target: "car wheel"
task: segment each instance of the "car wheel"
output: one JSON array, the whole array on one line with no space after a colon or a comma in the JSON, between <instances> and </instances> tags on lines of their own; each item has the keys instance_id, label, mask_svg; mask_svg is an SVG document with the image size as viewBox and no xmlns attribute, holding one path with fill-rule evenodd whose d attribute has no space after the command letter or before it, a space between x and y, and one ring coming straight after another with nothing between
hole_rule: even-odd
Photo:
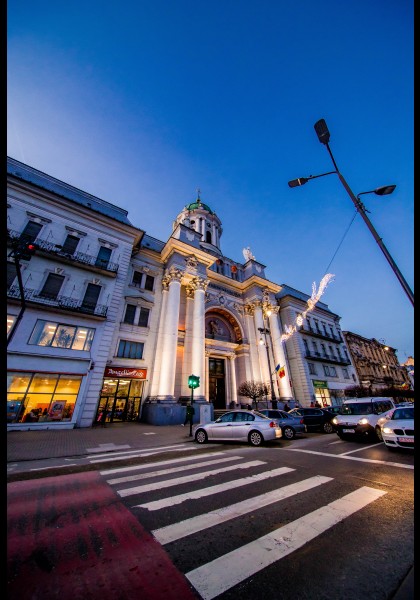
<instances>
[{"instance_id":1,"label":"car wheel","mask_svg":"<svg viewBox=\"0 0 420 600\"><path fill-rule=\"evenodd\" d=\"M295 436L295 432L292 427L287 426L283 428L283 435L286 439L290 440L294 438Z\"/></svg>"},{"instance_id":2,"label":"car wheel","mask_svg":"<svg viewBox=\"0 0 420 600\"><path fill-rule=\"evenodd\" d=\"M248 439L249 443L253 446L261 446L264 440L262 434L257 431L251 431L249 434Z\"/></svg>"},{"instance_id":3,"label":"car wheel","mask_svg":"<svg viewBox=\"0 0 420 600\"><path fill-rule=\"evenodd\" d=\"M208 436L204 429L198 429L195 434L195 441L200 444L203 444L207 442L208 440Z\"/></svg>"},{"instance_id":4,"label":"car wheel","mask_svg":"<svg viewBox=\"0 0 420 600\"><path fill-rule=\"evenodd\" d=\"M328 434L329 434L333 432L333 427L331 423L329 422L325 422L323 425L323 431Z\"/></svg>"},{"instance_id":5,"label":"car wheel","mask_svg":"<svg viewBox=\"0 0 420 600\"><path fill-rule=\"evenodd\" d=\"M375 432L376 436L379 441L383 441L382 433L381 432L381 428L378 426L375 427Z\"/></svg>"}]
</instances>

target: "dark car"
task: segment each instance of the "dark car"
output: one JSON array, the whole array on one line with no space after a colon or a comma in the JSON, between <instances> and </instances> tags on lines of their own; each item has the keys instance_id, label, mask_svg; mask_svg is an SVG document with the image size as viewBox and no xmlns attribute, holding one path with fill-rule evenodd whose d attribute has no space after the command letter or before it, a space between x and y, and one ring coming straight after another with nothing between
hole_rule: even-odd
<instances>
[{"instance_id":1,"label":"dark car","mask_svg":"<svg viewBox=\"0 0 420 600\"><path fill-rule=\"evenodd\" d=\"M326 410L329 412L334 414L335 415L340 414L341 408L341 406L337 405L331 406L333 405L331 405L321 408L322 410Z\"/></svg>"},{"instance_id":2,"label":"dark car","mask_svg":"<svg viewBox=\"0 0 420 600\"><path fill-rule=\"evenodd\" d=\"M288 412L278 409L264 409L259 411L271 419L276 420L278 424L282 429L283 437L287 439L293 439L297 433L306 433L306 425L305 425L302 417L292 415Z\"/></svg>"},{"instance_id":3,"label":"dark car","mask_svg":"<svg viewBox=\"0 0 420 600\"><path fill-rule=\"evenodd\" d=\"M331 422L335 415L327 410L319 408L311 408L297 408L293 409L287 414L303 418L303 420L308 432L315 431L320 431L326 433L331 433L335 430Z\"/></svg>"}]
</instances>

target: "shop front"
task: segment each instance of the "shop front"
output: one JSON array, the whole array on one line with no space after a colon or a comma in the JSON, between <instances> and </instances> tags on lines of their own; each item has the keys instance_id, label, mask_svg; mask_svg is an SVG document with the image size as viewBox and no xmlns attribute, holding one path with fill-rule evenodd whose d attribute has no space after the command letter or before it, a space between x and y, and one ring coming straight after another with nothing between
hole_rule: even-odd
<instances>
[{"instance_id":1,"label":"shop front","mask_svg":"<svg viewBox=\"0 0 420 600\"><path fill-rule=\"evenodd\" d=\"M331 405L331 399L330 392L328 388L328 382L324 380L313 380L312 382L315 396L315 400L323 407L327 407L327 406Z\"/></svg>"},{"instance_id":2,"label":"shop front","mask_svg":"<svg viewBox=\"0 0 420 600\"><path fill-rule=\"evenodd\" d=\"M141 405L143 394L143 389L147 374L147 369L138 369L122 367L106 367L103 382L100 399L97 412L95 419L96 424L101 424L116 422L128 422L139 421L141 416Z\"/></svg>"}]
</instances>

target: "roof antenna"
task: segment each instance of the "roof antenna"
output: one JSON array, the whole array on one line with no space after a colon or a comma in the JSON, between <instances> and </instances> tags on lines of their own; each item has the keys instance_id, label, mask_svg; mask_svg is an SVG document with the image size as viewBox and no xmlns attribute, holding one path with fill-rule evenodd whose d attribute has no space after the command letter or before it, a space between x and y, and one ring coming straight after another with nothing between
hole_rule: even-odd
<instances>
[{"instance_id":1,"label":"roof antenna","mask_svg":"<svg viewBox=\"0 0 420 600\"><path fill-rule=\"evenodd\" d=\"M200 188L198 188L196 189L197 195L197 199L198 203L201 203L200 194Z\"/></svg>"}]
</instances>

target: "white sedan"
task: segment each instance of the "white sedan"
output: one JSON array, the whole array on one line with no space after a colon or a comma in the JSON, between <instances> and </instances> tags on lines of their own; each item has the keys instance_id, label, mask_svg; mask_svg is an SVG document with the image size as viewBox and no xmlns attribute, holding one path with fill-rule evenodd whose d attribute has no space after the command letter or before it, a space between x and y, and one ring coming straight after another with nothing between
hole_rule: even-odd
<instances>
[{"instance_id":1,"label":"white sedan","mask_svg":"<svg viewBox=\"0 0 420 600\"><path fill-rule=\"evenodd\" d=\"M275 420L269 418L257 411L253 410L233 410L224 414L216 420L209 423L196 425L194 429L194 438L197 443L203 444L209 441L228 441L247 442L253 446L260 446L266 441L270 441L278 439L282 436L282 431Z\"/></svg>"},{"instance_id":2,"label":"white sedan","mask_svg":"<svg viewBox=\"0 0 420 600\"><path fill-rule=\"evenodd\" d=\"M382 424L381 428L382 438L388 449L403 448L407 448L414 449L414 406L396 407L391 416Z\"/></svg>"}]
</instances>

